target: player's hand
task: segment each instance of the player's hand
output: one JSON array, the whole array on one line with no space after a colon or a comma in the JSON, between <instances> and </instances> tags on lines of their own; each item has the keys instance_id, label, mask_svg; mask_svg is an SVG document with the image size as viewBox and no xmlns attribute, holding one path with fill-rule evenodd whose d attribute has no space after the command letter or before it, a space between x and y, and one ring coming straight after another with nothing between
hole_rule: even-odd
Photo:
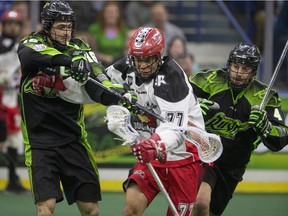
<instances>
[{"instance_id":1,"label":"player's hand","mask_svg":"<svg viewBox=\"0 0 288 216\"><path fill-rule=\"evenodd\" d=\"M258 105L251 107L251 111L249 117L248 124L253 127L256 132L263 135L265 137L267 137L270 132L272 128L272 124L271 123L268 119L267 116L267 112L264 110L260 110Z\"/></svg>"},{"instance_id":2,"label":"player's hand","mask_svg":"<svg viewBox=\"0 0 288 216\"><path fill-rule=\"evenodd\" d=\"M35 76L32 81L32 86L35 92L38 96L44 95L45 93L45 87L48 88L53 89L53 88L59 91L64 91L67 89L63 82L63 80L61 76L59 75L47 75L46 73L42 73Z\"/></svg>"},{"instance_id":3,"label":"player's hand","mask_svg":"<svg viewBox=\"0 0 288 216\"><path fill-rule=\"evenodd\" d=\"M69 52L72 59L71 62L71 68L69 74L73 79L79 82L85 83L88 79L90 71L90 68L89 63L86 57L85 56L85 51L79 50L70 50L70 52Z\"/></svg>"},{"instance_id":4,"label":"player's hand","mask_svg":"<svg viewBox=\"0 0 288 216\"><path fill-rule=\"evenodd\" d=\"M158 134L154 133L148 140L143 140L138 144L134 145L131 147L131 151L136 157L139 162L144 163L148 163L156 159L162 164L166 163L167 157L166 148L163 142L162 143Z\"/></svg>"},{"instance_id":5,"label":"player's hand","mask_svg":"<svg viewBox=\"0 0 288 216\"><path fill-rule=\"evenodd\" d=\"M211 110L216 110L220 109L220 108L219 104L213 101L202 98L198 98L197 100L199 104L203 115L205 115Z\"/></svg>"},{"instance_id":6,"label":"player's hand","mask_svg":"<svg viewBox=\"0 0 288 216\"><path fill-rule=\"evenodd\" d=\"M123 99L121 99L118 103L118 105L122 106L126 108L131 112L135 114L137 114L139 113L139 109L138 109L134 106L137 102L138 98L137 94L132 90L131 90L129 85L126 83L124 83L123 88L124 88Z\"/></svg>"}]
</instances>

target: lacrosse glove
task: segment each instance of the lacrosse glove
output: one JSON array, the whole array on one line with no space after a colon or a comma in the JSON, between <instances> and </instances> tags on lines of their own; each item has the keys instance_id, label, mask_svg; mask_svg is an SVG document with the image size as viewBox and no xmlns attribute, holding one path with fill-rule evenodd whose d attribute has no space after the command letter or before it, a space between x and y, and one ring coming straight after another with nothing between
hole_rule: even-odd
<instances>
[{"instance_id":1,"label":"lacrosse glove","mask_svg":"<svg viewBox=\"0 0 288 216\"><path fill-rule=\"evenodd\" d=\"M130 86L126 83L124 83L123 88L124 88L123 99L120 100L118 104L126 108L130 111L134 113L137 113L137 109L133 105L137 103L138 98L137 94L133 91L131 90Z\"/></svg>"},{"instance_id":2,"label":"lacrosse glove","mask_svg":"<svg viewBox=\"0 0 288 216\"><path fill-rule=\"evenodd\" d=\"M197 100L199 104L203 115L207 115L207 113L211 110L216 110L220 109L220 108L219 104L213 101L202 98L198 98Z\"/></svg>"},{"instance_id":3,"label":"lacrosse glove","mask_svg":"<svg viewBox=\"0 0 288 216\"><path fill-rule=\"evenodd\" d=\"M260 110L258 105L251 107L251 111L249 117L248 124L253 127L256 132L261 135L265 137L267 137L269 134L272 128L272 123L268 120L267 116L267 112L264 110Z\"/></svg>"},{"instance_id":4,"label":"lacrosse glove","mask_svg":"<svg viewBox=\"0 0 288 216\"><path fill-rule=\"evenodd\" d=\"M90 70L89 62L85 56L85 51L79 50L70 50L69 52L72 59L71 60L71 68L69 74L72 78L78 82L83 82L87 81L89 76Z\"/></svg>"},{"instance_id":5,"label":"lacrosse glove","mask_svg":"<svg viewBox=\"0 0 288 216\"><path fill-rule=\"evenodd\" d=\"M63 82L63 80L61 76L59 75L47 75L46 73L42 73L35 76L32 80L32 86L36 94L36 95L41 96L45 94L46 93L45 88L55 89L59 91L64 91L67 89Z\"/></svg>"},{"instance_id":6,"label":"lacrosse glove","mask_svg":"<svg viewBox=\"0 0 288 216\"><path fill-rule=\"evenodd\" d=\"M161 140L158 134L155 133L151 135L151 137L147 140L143 140L138 144L132 146L131 148L131 152L136 156L137 160L141 163L148 163L156 159L162 164L166 163L167 157L166 148L164 144Z\"/></svg>"}]
</instances>

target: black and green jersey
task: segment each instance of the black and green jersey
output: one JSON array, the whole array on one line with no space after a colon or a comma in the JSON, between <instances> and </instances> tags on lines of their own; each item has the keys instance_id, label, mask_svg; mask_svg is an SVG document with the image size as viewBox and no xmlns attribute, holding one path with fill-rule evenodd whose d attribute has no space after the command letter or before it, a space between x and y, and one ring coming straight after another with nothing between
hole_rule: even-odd
<instances>
[{"instance_id":1,"label":"black and green jersey","mask_svg":"<svg viewBox=\"0 0 288 216\"><path fill-rule=\"evenodd\" d=\"M63 53L50 46L44 36L37 33L32 33L32 34L22 39L18 49L18 54L21 64L22 74L20 92L20 97L22 124L22 130L25 144L33 147L46 148L64 145L73 141L86 141L87 137L84 127L83 105L79 104L75 104L67 102L56 96L55 92L52 90L44 96L37 96L32 87L32 82L31 78L40 72L44 72L48 74L60 74L64 79L68 77L67 72L70 68L71 63L71 59L66 52ZM88 48L86 43L79 39L75 38L71 42L77 45L78 49L86 49ZM59 56L63 59L62 64L57 63L53 63L53 56Z\"/></svg>"},{"instance_id":2,"label":"black and green jersey","mask_svg":"<svg viewBox=\"0 0 288 216\"><path fill-rule=\"evenodd\" d=\"M209 100L217 102L220 106L220 110L211 110L204 116L206 131L220 135L224 149L222 155L215 163L230 168L244 167L249 162L252 151L262 142L272 151L279 151L287 144L287 128L284 124L284 115L281 109L281 101L276 91L272 90L265 105L269 121L274 125L269 135L266 139L262 136L256 133L253 128L249 127L248 122L250 112L252 106L256 105L260 106L264 95L267 89L267 85L261 82L257 79L253 80L246 88L239 92L233 92L227 77L227 68L204 71L200 72L189 78L189 81L192 85L195 95L200 98L205 98Z\"/></svg>"}]
</instances>

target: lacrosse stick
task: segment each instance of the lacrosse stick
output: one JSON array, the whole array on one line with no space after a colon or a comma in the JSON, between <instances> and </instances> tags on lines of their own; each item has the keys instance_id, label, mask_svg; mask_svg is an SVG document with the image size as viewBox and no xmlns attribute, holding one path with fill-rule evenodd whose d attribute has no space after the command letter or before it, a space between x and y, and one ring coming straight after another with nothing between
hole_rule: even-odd
<instances>
[{"instance_id":1,"label":"lacrosse stick","mask_svg":"<svg viewBox=\"0 0 288 216\"><path fill-rule=\"evenodd\" d=\"M284 48L283 49L282 53L277 64L272 77L270 81L266 92L260 105L259 109L261 110L263 109L270 92L275 81L276 77L278 74L280 68L283 62L284 58L286 55L288 48L288 40L287 40Z\"/></svg>"},{"instance_id":2,"label":"lacrosse stick","mask_svg":"<svg viewBox=\"0 0 288 216\"><path fill-rule=\"evenodd\" d=\"M107 107L106 116L106 120L108 121L107 125L109 130L123 139L123 141L124 141L122 145L127 145L132 146L139 143L140 141L140 136L138 132L132 127L130 121L131 117L129 110L123 107L115 105L114 105ZM175 216L179 216L179 215L169 195L161 181L159 177L151 163L146 163L147 166L155 180L157 184L167 201L170 208Z\"/></svg>"},{"instance_id":3,"label":"lacrosse stick","mask_svg":"<svg viewBox=\"0 0 288 216\"><path fill-rule=\"evenodd\" d=\"M205 163L209 163L213 162L219 158L223 151L223 146L221 142L221 140L219 136L215 134L206 132L206 131L196 127L190 127L184 131L184 135L185 139L193 144L197 147L200 159Z\"/></svg>"}]
</instances>

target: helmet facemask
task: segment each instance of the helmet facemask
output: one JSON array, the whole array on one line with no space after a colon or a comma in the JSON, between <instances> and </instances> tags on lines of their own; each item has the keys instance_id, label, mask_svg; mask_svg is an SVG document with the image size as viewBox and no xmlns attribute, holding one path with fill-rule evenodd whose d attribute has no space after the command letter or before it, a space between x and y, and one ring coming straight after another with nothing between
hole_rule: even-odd
<instances>
[{"instance_id":1,"label":"helmet facemask","mask_svg":"<svg viewBox=\"0 0 288 216\"><path fill-rule=\"evenodd\" d=\"M161 55L157 54L159 55L147 56L149 57L132 56L128 55L131 60L133 66L134 66L136 73L137 76L143 81L149 81L154 78L158 71L162 63L162 59Z\"/></svg>"},{"instance_id":2,"label":"helmet facemask","mask_svg":"<svg viewBox=\"0 0 288 216\"><path fill-rule=\"evenodd\" d=\"M52 41L54 47L60 51L64 51L66 49L66 45L71 39L74 35L75 31L75 16L74 12L66 1L53 1L45 5L41 14L42 22L42 27L45 32L50 40ZM57 23L62 23L58 26ZM57 38L62 38L58 40L57 39ZM66 37L66 40L63 39Z\"/></svg>"}]
</instances>

